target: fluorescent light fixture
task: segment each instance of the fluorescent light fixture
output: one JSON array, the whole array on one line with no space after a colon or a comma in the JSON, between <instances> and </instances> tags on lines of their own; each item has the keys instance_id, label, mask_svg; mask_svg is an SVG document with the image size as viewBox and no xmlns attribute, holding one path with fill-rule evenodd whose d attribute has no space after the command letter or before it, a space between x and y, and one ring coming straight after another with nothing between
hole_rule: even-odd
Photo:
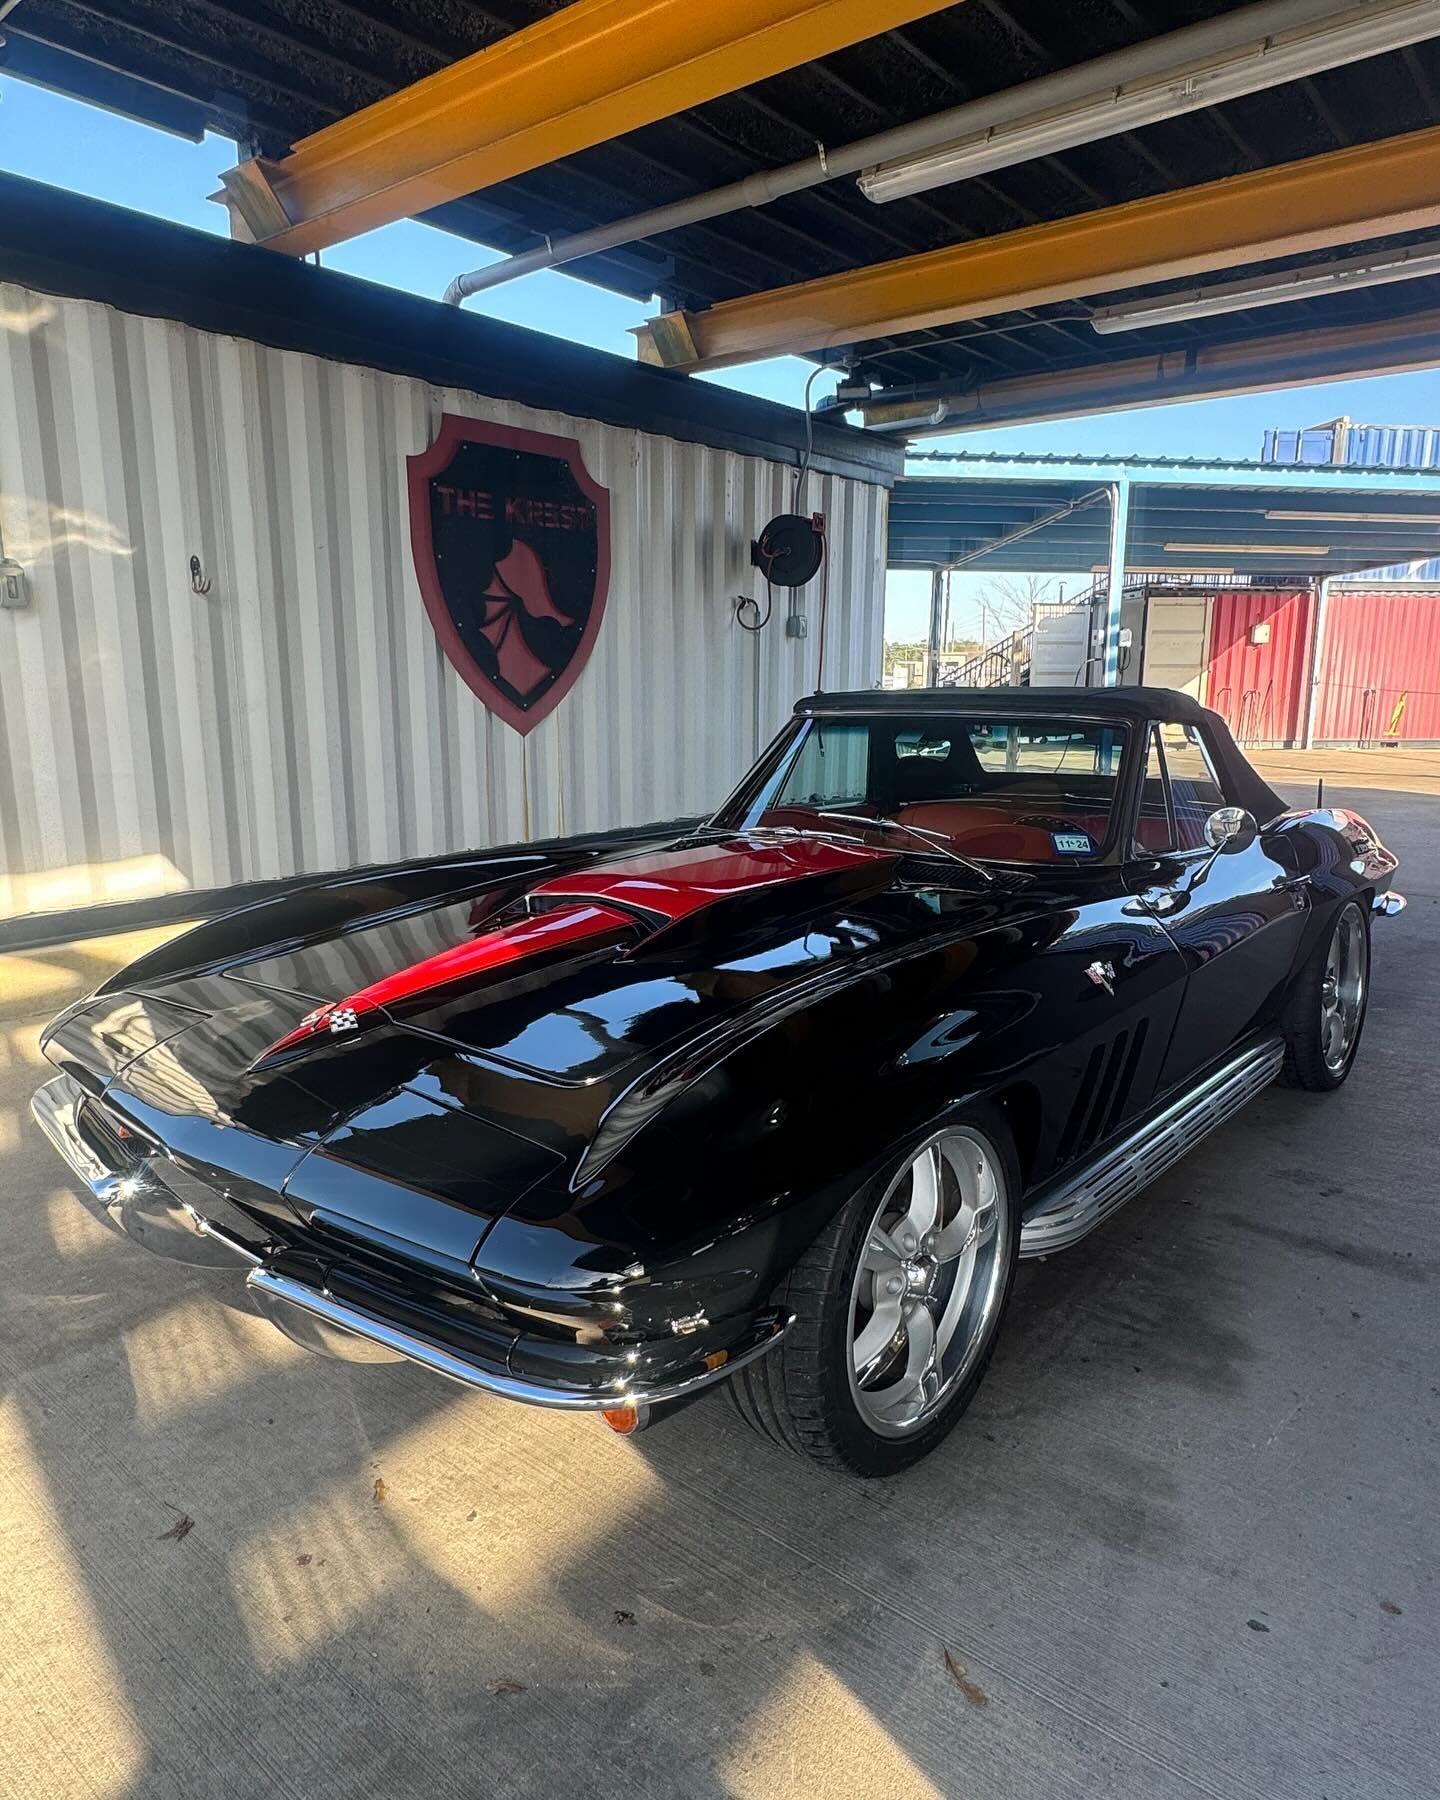
<instances>
[{"instance_id":1,"label":"fluorescent light fixture","mask_svg":"<svg viewBox=\"0 0 1440 1800\"><path fill-rule=\"evenodd\" d=\"M1164 74L1099 89L1086 99L1000 125L923 154L897 158L862 173L858 179L862 193L873 202L882 203L1015 165L1224 102L1440 35L1440 10L1433 0L1373 0L1368 4L1347 6L1321 22L1261 38L1237 50L1183 64Z\"/></svg>"},{"instance_id":2,"label":"fluorescent light fixture","mask_svg":"<svg viewBox=\"0 0 1440 1800\"><path fill-rule=\"evenodd\" d=\"M865 427L895 432L934 426L942 423L948 414L948 402L942 398L925 402L901 400L886 402L877 395L875 401L864 407Z\"/></svg>"},{"instance_id":3,"label":"fluorescent light fixture","mask_svg":"<svg viewBox=\"0 0 1440 1800\"><path fill-rule=\"evenodd\" d=\"M1124 572L1126 577L1153 577L1162 578L1175 575L1178 571L1168 567L1126 565ZM1216 576L1232 576L1236 574L1236 570L1229 568L1208 569L1203 572L1207 577ZM1107 575L1109 571L1109 563L1098 563L1091 566L1089 572L1096 575ZM1202 593L1209 591L1204 589L1196 589Z\"/></svg>"},{"instance_id":4,"label":"fluorescent light fixture","mask_svg":"<svg viewBox=\"0 0 1440 1800\"><path fill-rule=\"evenodd\" d=\"M1206 555L1216 554L1272 557L1293 555L1318 556L1329 554L1331 546L1326 545L1182 542L1168 542L1161 547L1167 552L1179 552Z\"/></svg>"},{"instance_id":5,"label":"fluorescent light fixture","mask_svg":"<svg viewBox=\"0 0 1440 1800\"><path fill-rule=\"evenodd\" d=\"M1440 529L1440 510L1430 513L1410 513L1355 511L1310 511L1269 509L1263 515L1268 520L1286 522L1323 522L1352 523L1356 522L1401 525L1429 525Z\"/></svg>"},{"instance_id":6,"label":"fluorescent light fixture","mask_svg":"<svg viewBox=\"0 0 1440 1800\"><path fill-rule=\"evenodd\" d=\"M1203 285L1157 297L1096 309L1089 320L1096 333L1111 334L1288 302L1346 289L1378 286L1440 273L1440 239L1429 239L1420 243L1238 281Z\"/></svg>"}]
</instances>

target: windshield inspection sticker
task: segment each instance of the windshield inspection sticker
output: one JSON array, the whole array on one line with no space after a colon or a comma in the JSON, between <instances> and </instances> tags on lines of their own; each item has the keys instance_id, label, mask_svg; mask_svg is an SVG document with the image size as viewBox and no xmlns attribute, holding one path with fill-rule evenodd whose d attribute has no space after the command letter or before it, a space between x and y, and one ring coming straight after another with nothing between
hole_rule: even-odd
<instances>
[{"instance_id":1,"label":"windshield inspection sticker","mask_svg":"<svg viewBox=\"0 0 1440 1800\"><path fill-rule=\"evenodd\" d=\"M1052 833L1052 843L1057 853L1071 855L1086 855L1092 852L1093 844L1089 834L1082 831Z\"/></svg>"}]
</instances>

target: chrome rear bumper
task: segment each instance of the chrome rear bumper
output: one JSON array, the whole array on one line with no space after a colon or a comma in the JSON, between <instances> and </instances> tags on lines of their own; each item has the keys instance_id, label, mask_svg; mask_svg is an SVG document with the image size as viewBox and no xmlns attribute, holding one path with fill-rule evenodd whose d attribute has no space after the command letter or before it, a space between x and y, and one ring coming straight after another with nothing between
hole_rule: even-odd
<instances>
[{"instance_id":1,"label":"chrome rear bumper","mask_svg":"<svg viewBox=\"0 0 1440 1800\"><path fill-rule=\"evenodd\" d=\"M320 1354L355 1362L409 1360L437 1374L500 1397L542 1407L576 1411L603 1411L632 1406L641 1410L687 1398L723 1380L776 1346L794 1320L778 1312L760 1316L741 1339L707 1353L703 1341L691 1341L686 1363L650 1384L621 1373L603 1386L562 1387L519 1376L499 1364L479 1360L342 1299L322 1286L301 1281L272 1268L264 1244L246 1243L244 1232L227 1227L222 1214L232 1207L222 1194L203 1192L193 1202L174 1191L156 1171L163 1157L137 1158L133 1169L112 1167L81 1128L80 1112L87 1095L71 1077L61 1075L42 1086L32 1098L32 1114L54 1147L83 1185L88 1208L103 1224L165 1257L192 1265L247 1268L247 1291L258 1312L293 1341Z\"/></svg>"}]
</instances>

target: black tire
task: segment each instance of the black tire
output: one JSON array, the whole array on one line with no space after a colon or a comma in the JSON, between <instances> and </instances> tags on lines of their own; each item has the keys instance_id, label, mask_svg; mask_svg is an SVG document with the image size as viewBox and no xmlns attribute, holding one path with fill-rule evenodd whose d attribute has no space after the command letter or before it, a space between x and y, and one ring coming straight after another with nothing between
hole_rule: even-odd
<instances>
[{"instance_id":1,"label":"black tire","mask_svg":"<svg viewBox=\"0 0 1440 1800\"><path fill-rule=\"evenodd\" d=\"M883 1198L911 1163L917 1145L897 1154L884 1173L857 1193L803 1256L773 1295L773 1303L791 1310L796 1320L778 1348L740 1372L727 1386L742 1419L777 1445L862 1478L894 1475L930 1453L955 1426L975 1394L989 1364L1009 1300L1019 1249L1021 1187L1018 1160L1009 1129L996 1109L978 1104L947 1122L947 1130L961 1130L980 1140L997 1170L1000 1243L996 1251L997 1287L968 1371L930 1417L903 1436L883 1436L872 1428L851 1389L851 1297L858 1265Z\"/></svg>"},{"instance_id":2,"label":"black tire","mask_svg":"<svg viewBox=\"0 0 1440 1800\"><path fill-rule=\"evenodd\" d=\"M1281 1080L1285 1085L1315 1092L1333 1091L1347 1079L1360 1044L1369 997L1370 947L1370 917L1367 905L1361 900L1349 900L1339 909L1330 928L1295 981L1281 1018L1286 1048ZM1349 932L1353 932L1360 960L1360 983L1357 1013L1342 1056L1327 1055L1325 1025L1332 954Z\"/></svg>"}]
</instances>

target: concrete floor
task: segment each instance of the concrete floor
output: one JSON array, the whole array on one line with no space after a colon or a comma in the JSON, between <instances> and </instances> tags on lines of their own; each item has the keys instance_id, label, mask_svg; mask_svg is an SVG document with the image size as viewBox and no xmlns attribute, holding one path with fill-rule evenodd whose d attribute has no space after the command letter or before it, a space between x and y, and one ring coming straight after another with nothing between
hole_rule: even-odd
<instances>
[{"instance_id":1,"label":"concrete floor","mask_svg":"<svg viewBox=\"0 0 1440 1800\"><path fill-rule=\"evenodd\" d=\"M1378 931L1370 1027L1354 1080L1335 1098L1273 1091L1078 1251L1025 1270L994 1367L968 1419L932 1460L893 1484L849 1484L766 1447L712 1399L631 1444L594 1425L489 1402L404 1367L356 1368L311 1359L251 1317L233 1284L155 1260L90 1223L24 1111L40 1071L34 1016L0 1024L0 1581L0 1794L27 1796L396 1796L693 1797L1275 1797L1336 1800L1440 1793L1437 1257L1434 1222L1440 1155L1434 1072L1440 989L1440 781L1432 758L1413 793L1333 789L1368 813L1402 855L1410 912ZM35 1012L115 951L80 945L6 971L11 1012Z\"/></svg>"}]
</instances>

